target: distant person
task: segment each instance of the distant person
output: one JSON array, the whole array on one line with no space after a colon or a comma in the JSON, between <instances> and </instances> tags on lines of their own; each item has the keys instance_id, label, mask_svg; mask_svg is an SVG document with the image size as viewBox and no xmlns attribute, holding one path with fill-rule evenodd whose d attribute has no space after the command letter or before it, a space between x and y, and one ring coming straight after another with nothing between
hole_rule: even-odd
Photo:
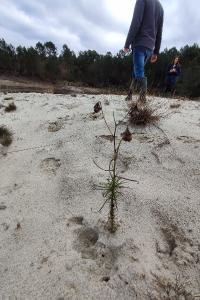
<instances>
[{"instance_id":1,"label":"distant person","mask_svg":"<svg viewBox=\"0 0 200 300\"><path fill-rule=\"evenodd\" d=\"M172 63L168 66L166 80L166 86L165 91L166 93L169 92L173 94L175 93L175 88L177 80L181 73L181 68L179 60L179 57L175 57L175 58Z\"/></svg>"},{"instance_id":2,"label":"distant person","mask_svg":"<svg viewBox=\"0 0 200 300\"><path fill-rule=\"evenodd\" d=\"M151 62L153 63L157 61L160 48L161 44L164 12L162 6L158 0L137 0L135 6L134 12L124 49L125 54L131 49L129 49L131 45L133 56L133 68L132 79L128 94L125 100L132 100L132 95L134 90L139 91L139 98L137 102L137 107L138 104L143 106L146 102L147 84L147 78L145 77L144 70L145 65L149 58L151 58Z\"/></svg>"}]
</instances>

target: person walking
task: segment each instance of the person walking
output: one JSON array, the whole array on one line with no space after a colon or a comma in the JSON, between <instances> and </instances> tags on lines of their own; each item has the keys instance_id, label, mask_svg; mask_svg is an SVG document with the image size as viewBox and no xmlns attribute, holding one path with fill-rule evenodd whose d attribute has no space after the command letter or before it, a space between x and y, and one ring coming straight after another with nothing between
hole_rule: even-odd
<instances>
[{"instance_id":1,"label":"person walking","mask_svg":"<svg viewBox=\"0 0 200 300\"><path fill-rule=\"evenodd\" d=\"M150 59L152 64L157 61L161 45L163 24L164 12L163 8L159 0L136 0L136 2L132 20L125 44L124 49L125 54L130 51L130 46L131 46L133 57L133 66L132 79L127 98L125 99L128 101L132 100L132 95L134 90L139 91L139 97L137 103L137 107L146 103L147 81L144 70L146 62Z\"/></svg>"},{"instance_id":2,"label":"person walking","mask_svg":"<svg viewBox=\"0 0 200 300\"><path fill-rule=\"evenodd\" d=\"M175 91L176 82L181 73L181 65L180 67L179 57L175 57L175 59L171 62L173 63L169 65L167 71L166 82L166 86L165 90L166 94L168 92L172 93L172 95L174 95Z\"/></svg>"}]
</instances>

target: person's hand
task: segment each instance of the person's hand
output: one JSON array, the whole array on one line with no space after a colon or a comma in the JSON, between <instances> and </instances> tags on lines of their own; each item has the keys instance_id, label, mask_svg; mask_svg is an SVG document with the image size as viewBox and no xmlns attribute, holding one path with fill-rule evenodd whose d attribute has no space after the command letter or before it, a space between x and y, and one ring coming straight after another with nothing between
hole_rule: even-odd
<instances>
[{"instance_id":1,"label":"person's hand","mask_svg":"<svg viewBox=\"0 0 200 300\"><path fill-rule=\"evenodd\" d=\"M154 53L151 57L150 61L152 62L150 63L154 63L158 60L158 56L155 54Z\"/></svg>"},{"instance_id":2,"label":"person's hand","mask_svg":"<svg viewBox=\"0 0 200 300\"><path fill-rule=\"evenodd\" d=\"M124 48L124 52L127 53L131 50L128 48Z\"/></svg>"}]
</instances>

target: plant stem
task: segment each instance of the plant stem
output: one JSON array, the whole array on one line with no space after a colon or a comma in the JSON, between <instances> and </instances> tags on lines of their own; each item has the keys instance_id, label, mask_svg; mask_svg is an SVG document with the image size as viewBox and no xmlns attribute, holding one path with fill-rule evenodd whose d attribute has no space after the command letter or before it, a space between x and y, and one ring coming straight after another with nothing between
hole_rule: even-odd
<instances>
[{"instance_id":1,"label":"plant stem","mask_svg":"<svg viewBox=\"0 0 200 300\"><path fill-rule=\"evenodd\" d=\"M105 123L108 129L112 136L113 137L114 137L112 132L106 120L103 109L102 107L102 115Z\"/></svg>"},{"instance_id":2,"label":"plant stem","mask_svg":"<svg viewBox=\"0 0 200 300\"><path fill-rule=\"evenodd\" d=\"M112 189L110 201L110 214L109 218L110 224L110 229L111 233L114 233L116 229L115 222L115 218L116 200L116 178L117 180L116 168L117 160L120 147L122 140L122 138L120 141L117 147L116 146L116 137L117 125L114 114L113 112L114 126L115 124L113 138L114 156L113 161L112 177L111 175L112 181Z\"/></svg>"},{"instance_id":3,"label":"plant stem","mask_svg":"<svg viewBox=\"0 0 200 300\"><path fill-rule=\"evenodd\" d=\"M115 205L116 195L115 197L116 176L117 175L113 174L114 175L112 181L112 191L110 201L110 214L109 218L110 222L110 232L113 233L114 233L116 229L115 226Z\"/></svg>"}]
</instances>

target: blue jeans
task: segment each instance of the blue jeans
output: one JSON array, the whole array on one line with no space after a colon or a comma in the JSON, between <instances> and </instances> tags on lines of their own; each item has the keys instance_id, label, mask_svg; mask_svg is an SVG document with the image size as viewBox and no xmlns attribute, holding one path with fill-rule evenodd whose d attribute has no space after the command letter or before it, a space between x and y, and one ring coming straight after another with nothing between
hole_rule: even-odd
<instances>
[{"instance_id":1,"label":"blue jeans","mask_svg":"<svg viewBox=\"0 0 200 300\"><path fill-rule=\"evenodd\" d=\"M134 47L132 52L133 54L133 78L143 78L145 77L144 70L145 65L150 57L152 56L153 52L154 51L150 49L143 46L137 46L135 47Z\"/></svg>"}]
</instances>

